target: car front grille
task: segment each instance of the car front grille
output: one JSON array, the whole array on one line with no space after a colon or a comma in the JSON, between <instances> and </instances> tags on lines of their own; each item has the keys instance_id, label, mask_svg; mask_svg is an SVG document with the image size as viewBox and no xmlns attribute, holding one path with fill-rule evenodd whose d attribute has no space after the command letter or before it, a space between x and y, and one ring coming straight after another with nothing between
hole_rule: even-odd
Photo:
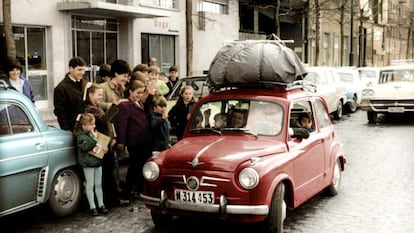
<instances>
[{"instance_id":1,"label":"car front grille","mask_svg":"<svg viewBox=\"0 0 414 233\"><path fill-rule=\"evenodd\" d=\"M230 179L215 177L207 176L201 175L203 176L198 176L196 175L192 176L181 174L183 175L165 175L165 181L172 184L179 185L186 185L189 178L192 177L196 177L200 182L200 187L216 187L220 184L227 183L231 183Z\"/></svg>"},{"instance_id":2,"label":"car front grille","mask_svg":"<svg viewBox=\"0 0 414 233\"><path fill-rule=\"evenodd\" d=\"M404 107L405 111L414 111L414 99L404 100L393 99L387 100L376 99L372 99L371 98L370 103L376 111L387 111L389 107Z\"/></svg>"}]
</instances>

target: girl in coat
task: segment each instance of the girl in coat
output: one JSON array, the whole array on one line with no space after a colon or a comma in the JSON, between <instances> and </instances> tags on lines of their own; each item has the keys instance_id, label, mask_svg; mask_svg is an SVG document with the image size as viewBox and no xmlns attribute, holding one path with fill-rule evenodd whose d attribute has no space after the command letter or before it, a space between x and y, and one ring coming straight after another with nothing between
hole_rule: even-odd
<instances>
[{"instance_id":1,"label":"girl in coat","mask_svg":"<svg viewBox=\"0 0 414 233\"><path fill-rule=\"evenodd\" d=\"M78 163L82 168L84 173L86 194L90 209L91 215L96 216L100 213L105 214L109 212L105 207L103 200L102 181L102 159L99 158L89 153L91 151L97 152L99 149L107 153L107 148L97 144L97 133L95 130L95 118L93 114L89 113L83 113L78 115L78 117L74 131L77 140L78 156ZM98 204L98 210L96 207L94 199L94 195L95 193Z\"/></svg>"},{"instance_id":2,"label":"girl in coat","mask_svg":"<svg viewBox=\"0 0 414 233\"><path fill-rule=\"evenodd\" d=\"M175 130L176 135L178 141L182 138L186 125L193 107L196 101L194 97L194 90L191 85L186 85L181 88L179 98L176 103L168 113L168 118L171 124L172 129Z\"/></svg>"}]
</instances>

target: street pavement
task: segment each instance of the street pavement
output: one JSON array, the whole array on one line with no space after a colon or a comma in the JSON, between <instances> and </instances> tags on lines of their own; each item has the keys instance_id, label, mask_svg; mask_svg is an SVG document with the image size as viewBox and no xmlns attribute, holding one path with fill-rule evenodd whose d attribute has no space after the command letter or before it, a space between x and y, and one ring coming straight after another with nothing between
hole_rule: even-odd
<instances>
[{"instance_id":1,"label":"street pavement","mask_svg":"<svg viewBox=\"0 0 414 233\"><path fill-rule=\"evenodd\" d=\"M360 111L353 114L344 116L342 120L334 122L338 134L344 145L348 163L342 178L342 185L339 195L332 197L328 197L322 194L317 195L295 210L288 210L284 233L410 233L414 231L414 117L380 118L381 122L375 125L367 125L366 112ZM44 233L102 233L110 232L125 233L202 233L257 232L254 224L241 224L223 223L215 220L202 218L195 219L183 218L177 218L171 228L163 231L154 228L149 212L139 200L134 200L130 205L110 209L110 213L103 216L93 217L88 213L86 200L78 214L62 219L57 219L52 217L46 206L40 207L0 219L0 232L7 233L11 232Z\"/></svg>"}]
</instances>

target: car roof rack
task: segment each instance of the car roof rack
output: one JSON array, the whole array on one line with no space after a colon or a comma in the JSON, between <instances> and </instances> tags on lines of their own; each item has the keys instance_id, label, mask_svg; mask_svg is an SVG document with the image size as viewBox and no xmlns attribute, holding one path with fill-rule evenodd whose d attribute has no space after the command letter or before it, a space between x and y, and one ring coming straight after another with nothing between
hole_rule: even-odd
<instances>
[{"instance_id":1,"label":"car roof rack","mask_svg":"<svg viewBox=\"0 0 414 233\"><path fill-rule=\"evenodd\" d=\"M307 90L311 92L316 92L316 90L317 86L312 82L303 80L296 80L290 83L289 83L273 81L258 81L254 83L237 83L225 84L221 86L211 86L210 84L210 92L215 93L213 92L218 92L231 89L246 89L250 88L254 89L261 88L269 88L267 89L274 88L282 88L288 91L290 90L297 89Z\"/></svg>"}]
</instances>

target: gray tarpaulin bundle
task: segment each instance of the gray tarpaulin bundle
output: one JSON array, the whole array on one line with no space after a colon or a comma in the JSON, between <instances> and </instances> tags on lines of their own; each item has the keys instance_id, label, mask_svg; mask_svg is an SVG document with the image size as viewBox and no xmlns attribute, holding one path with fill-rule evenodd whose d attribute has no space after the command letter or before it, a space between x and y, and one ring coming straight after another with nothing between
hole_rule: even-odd
<instances>
[{"instance_id":1,"label":"gray tarpaulin bundle","mask_svg":"<svg viewBox=\"0 0 414 233\"><path fill-rule=\"evenodd\" d=\"M222 87L231 86L244 85L252 83L257 83L260 81L290 83L296 80L300 80L306 72L302 63L295 53L281 42L274 40L248 40L244 41L238 41L232 42L224 46L220 49L211 63L207 77L208 83L214 90Z\"/></svg>"}]
</instances>

